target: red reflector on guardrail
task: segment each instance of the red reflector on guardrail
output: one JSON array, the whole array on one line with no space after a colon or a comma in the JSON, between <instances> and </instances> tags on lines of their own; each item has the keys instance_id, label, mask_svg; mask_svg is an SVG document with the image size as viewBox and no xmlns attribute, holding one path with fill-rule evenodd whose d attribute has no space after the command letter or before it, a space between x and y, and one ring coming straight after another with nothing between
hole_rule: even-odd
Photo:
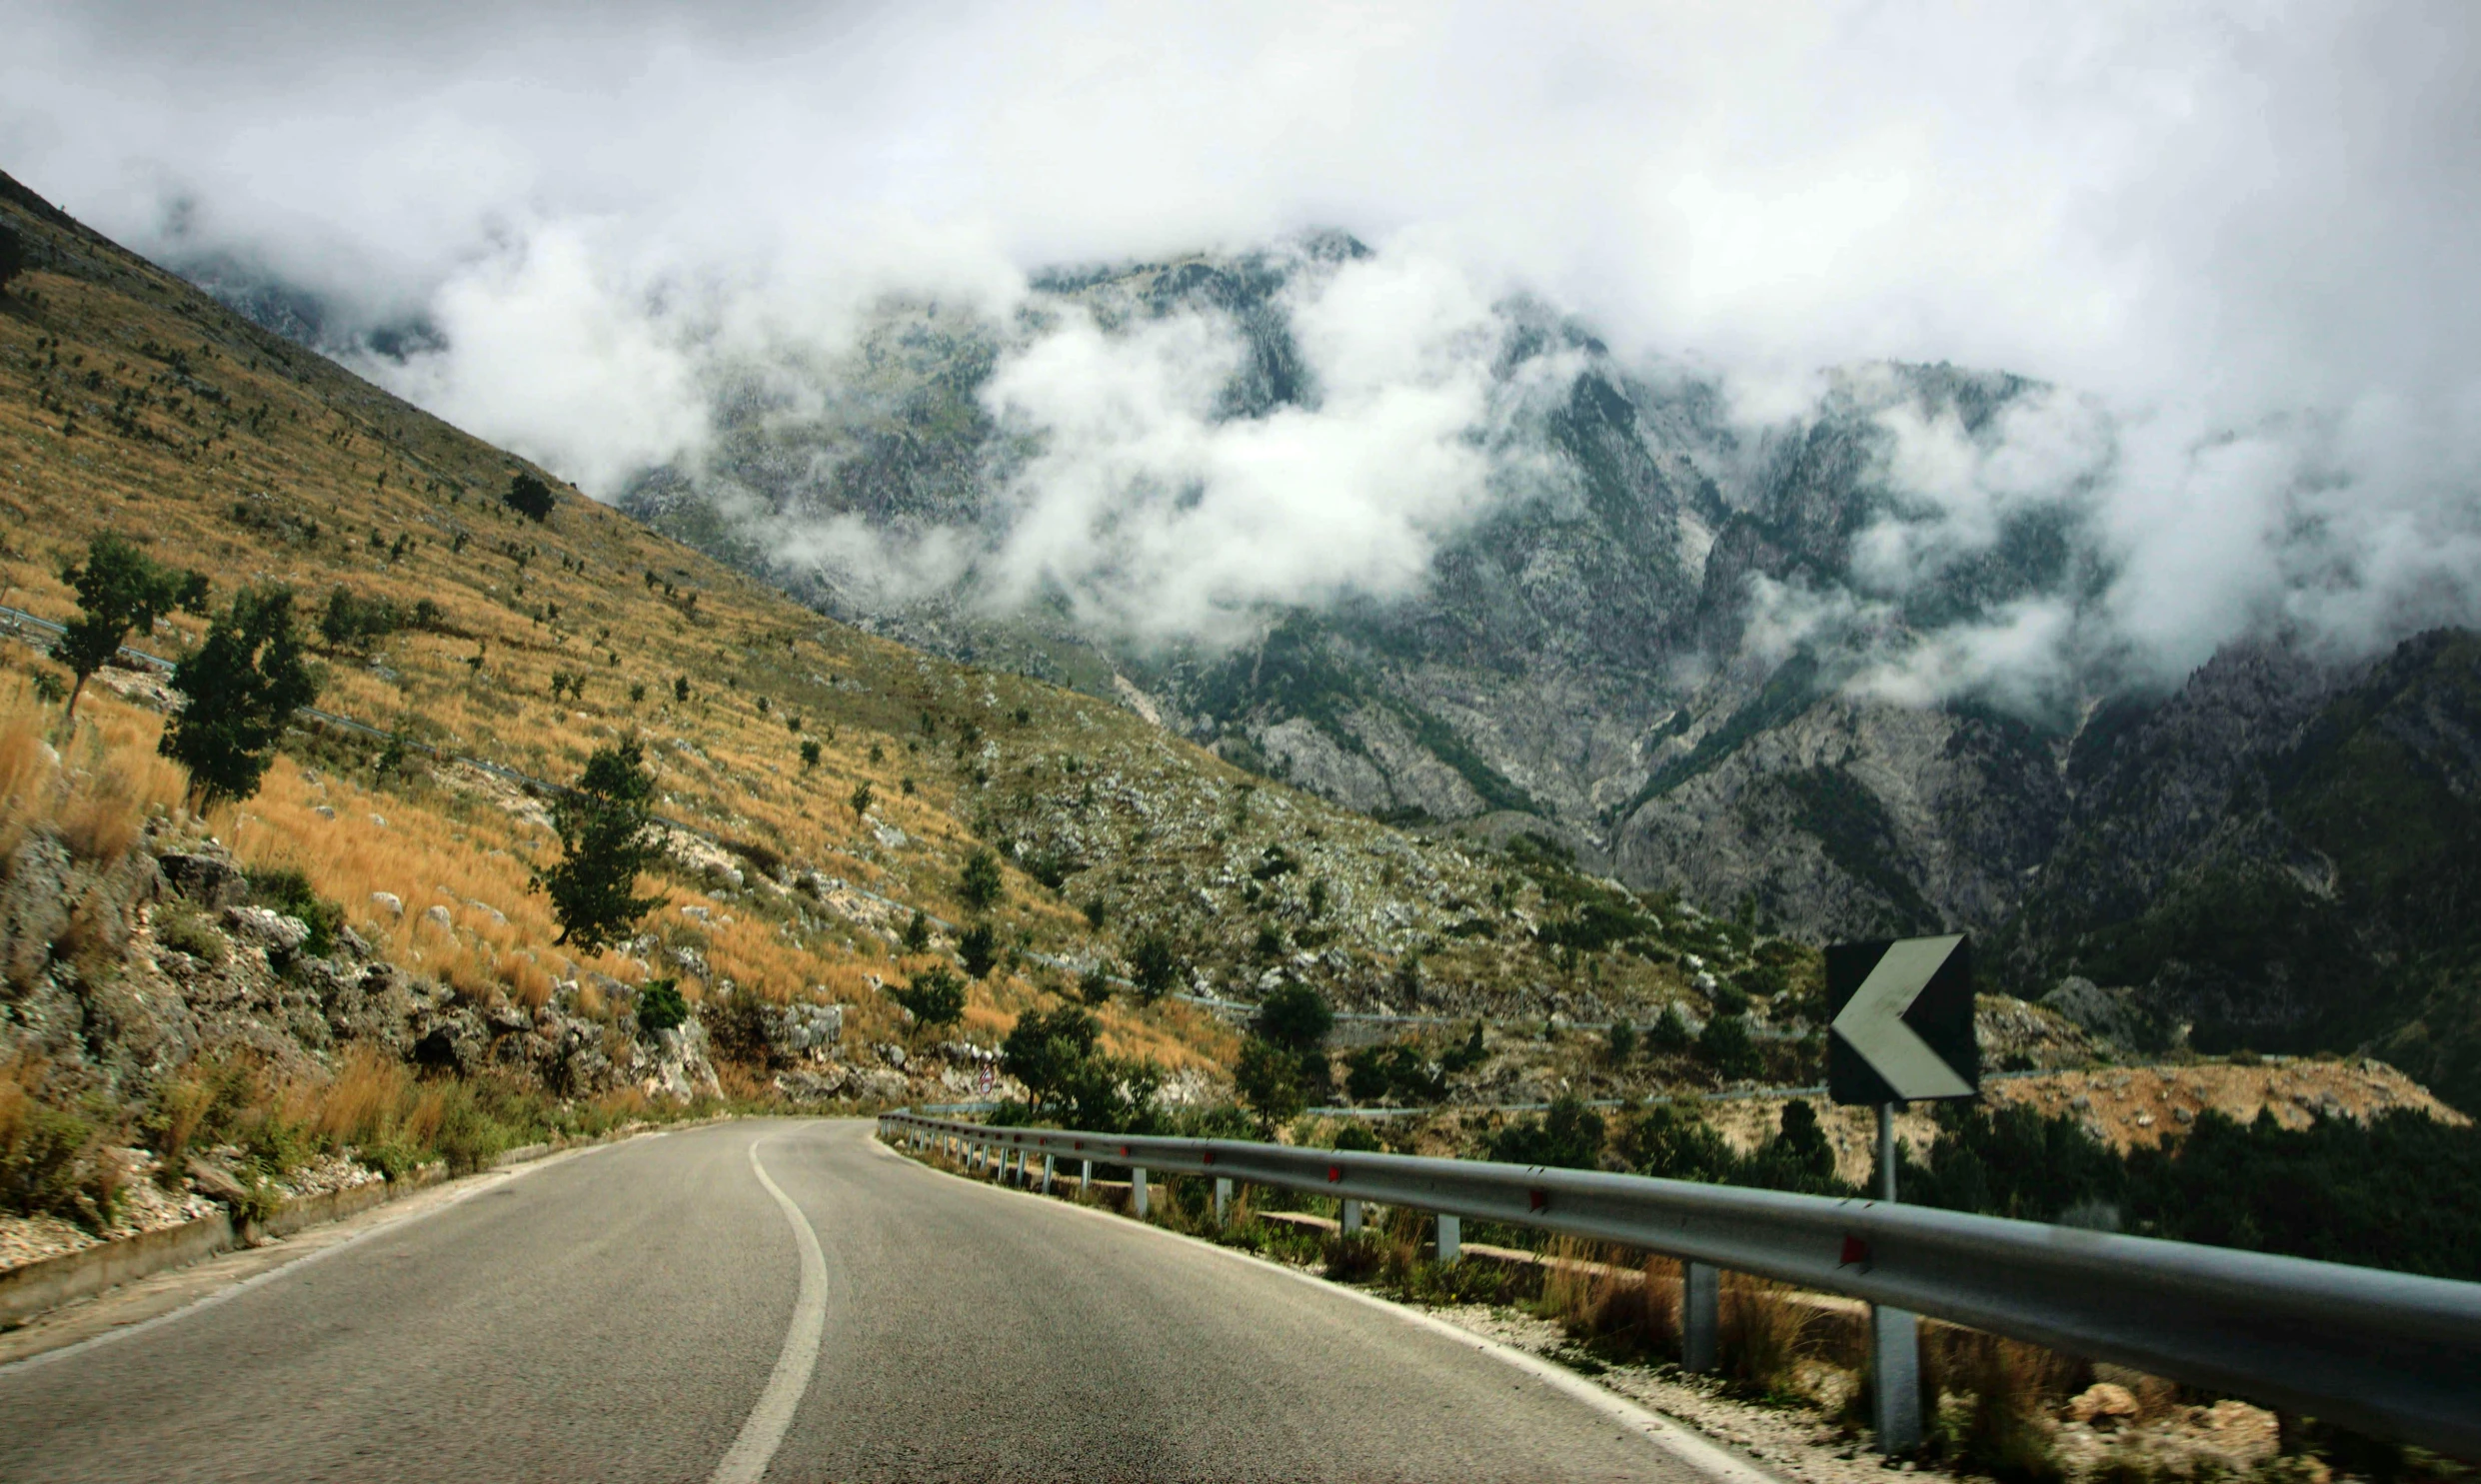
<instances>
[{"instance_id":1,"label":"red reflector on guardrail","mask_svg":"<svg viewBox=\"0 0 2481 1484\"><path fill-rule=\"evenodd\" d=\"M1869 1263L1871 1256L1870 1245L1861 1238L1847 1234L1842 1239L1838 1265L1846 1266Z\"/></svg>"},{"instance_id":2,"label":"red reflector on guardrail","mask_svg":"<svg viewBox=\"0 0 2481 1484\"><path fill-rule=\"evenodd\" d=\"M1529 1210L1540 1211L1546 1209L1549 1203L1549 1193L1543 1188L1528 1188L1527 1193Z\"/></svg>"},{"instance_id":3,"label":"red reflector on guardrail","mask_svg":"<svg viewBox=\"0 0 2481 1484\"><path fill-rule=\"evenodd\" d=\"M1338 1166L1329 1166L1326 1172L1326 1177L1329 1182L1339 1182L1343 1170Z\"/></svg>"}]
</instances>

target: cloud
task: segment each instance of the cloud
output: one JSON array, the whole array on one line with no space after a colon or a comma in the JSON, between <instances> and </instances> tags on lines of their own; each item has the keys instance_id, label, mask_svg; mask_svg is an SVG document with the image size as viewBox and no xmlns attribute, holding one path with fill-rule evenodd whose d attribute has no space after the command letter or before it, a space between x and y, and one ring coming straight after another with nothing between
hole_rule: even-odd
<instances>
[{"instance_id":1,"label":"cloud","mask_svg":"<svg viewBox=\"0 0 2481 1484\"><path fill-rule=\"evenodd\" d=\"M370 369L427 404L610 495L637 463L699 458L719 392L747 378L796 403L885 295L966 307L1012 328L993 409L1045 450L1011 476L1011 532L788 530L789 551L866 564L895 589L969 572L993 600L1060 589L1128 631L1217 630L1253 604L1404 591L1427 546L1532 479L1493 432L1520 413L1461 369L1478 310L1518 286L1589 321L1624 361L1701 367L1753 425L1798 415L1818 368L1889 359L2011 370L2061 390L1987 438L1892 425L1910 515L1873 531L1858 554L1868 604L1988 550L2012 514L2048 503L2075 512L2106 581L2060 615L2002 614L1922 670L1963 686L2032 664L2026 643L2173 675L2234 635L2285 624L2347 649L2426 623L2474 619L2481 411L2481 13L2459 0L2398 4L1720 5L779 6L342 4L307 22L256 4L0 1L0 164L110 232L162 257L230 254L323 295L343 328L427 319L447 345ZM1195 398L1231 340L1211 319L1104 336L1070 318L1052 339L1016 333L1031 269L1264 243L1334 223L1386 249L1366 280L1345 274L1292 306L1323 400L1258 421L1217 423Z\"/></svg>"}]
</instances>

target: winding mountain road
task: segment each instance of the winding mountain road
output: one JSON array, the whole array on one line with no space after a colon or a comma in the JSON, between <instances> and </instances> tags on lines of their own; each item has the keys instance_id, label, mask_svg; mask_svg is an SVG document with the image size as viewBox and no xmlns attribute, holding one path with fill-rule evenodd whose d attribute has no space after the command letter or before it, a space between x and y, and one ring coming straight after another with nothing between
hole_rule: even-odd
<instances>
[{"instance_id":1,"label":"winding mountain road","mask_svg":"<svg viewBox=\"0 0 2481 1484\"><path fill-rule=\"evenodd\" d=\"M0 1479L904 1480L1375 1479L1756 1481L1754 1471L1563 1376L1513 1366L1481 1344L1351 1294L1146 1226L935 1172L880 1147L866 1121L739 1121L600 1147L514 1174L146 1324L0 1367Z\"/></svg>"}]
</instances>

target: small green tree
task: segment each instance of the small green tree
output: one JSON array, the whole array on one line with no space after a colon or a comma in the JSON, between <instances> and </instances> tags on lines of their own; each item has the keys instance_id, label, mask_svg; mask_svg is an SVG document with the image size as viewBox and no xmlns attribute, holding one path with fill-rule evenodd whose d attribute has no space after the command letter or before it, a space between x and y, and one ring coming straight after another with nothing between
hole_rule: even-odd
<instances>
[{"instance_id":1,"label":"small green tree","mask_svg":"<svg viewBox=\"0 0 2481 1484\"><path fill-rule=\"evenodd\" d=\"M913 914L903 933L902 941L907 952L919 954L929 949L931 938L931 928L925 913L918 909Z\"/></svg>"},{"instance_id":2,"label":"small green tree","mask_svg":"<svg viewBox=\"0 0 2481 1484\"><path fill-rule=\"evenodd\" d=\"M1697 1041L1697 1054L1726 1081L1753 1078L1761 1073L1762 1062L1748 1032L1746 1021L1738 1016L1717 1013L1708 1020Z\"/></svg>"},{"instance_id":3,"label":"small green tree","mask_svg":"<svg viewBox=\"0 0 2481 1484\"><path fill-rule=\"evenodd\" d=\"M1633 1057L1637 1049L1639 1038L1636 1026L1623 1019L1613 1022L1607 1031L1606 1053L1610 1062L1615 1065L1623 1065Z\"/></svg>"},{"instance_id":4,"label":"small green tree","mask_svg":"<svg viewBox=\"0 0 2481 1484\"><path fill-rule=\"evenodd\" d=\"M822 749L820 742L815 740L804 740L800 744L799 753L804 771L814 770L820 764Z\"/></svg>"},{"instance_id":5,"label":"small green tree","mask_svg":"<svg viewBox=\"0 0 2481 1484\"><path fill-rule=\"evenodd\" d=\"M1027 1087L1032 1105L1039 1109L1045 1100L1069 1084L1080 1069L1080 1064L1095 1053L1101 1027L1095 1017L1081 1006L1066 1004L1050 1010L1033 1010L1021 1016L1002 1046L1004 1066Z\"/></svg>"},{"instance_id":6,"label":"small green tree","mask_svg":"<svg viewBox=\"0 0 2481 1484\"><path fill-rule=\"evenodd\" d=\"M998 964L999 953L996 932L988 922L977 922L966 930L958 940L960 959L969 976L976 979L986 978Z\"/></svg>"},{"instance_id":7,"label":"small green tree","mask_svg":"<svg viewBox=\"0 0 2481 1484\"><path fill-rule=\"evenodd\" d=\"M1301 1056L1312 1055L1322 1048L1333 1023L1333 1011L1323 995L1308 985L1288 982L1269 992L1261 1002L1252 1026L1258 1035Z\"/></svg>"},{"instance_id":8,"label":"small green tree","mask_svg":"<svg viewBox=\"0 0 2481 1484\"><path fill-rule=\"evenodd\" d=\"M1160 931L1152 931L1141 937L1131 950L1131 976L1137 990L1137 998L1142 1005L1151 1005L1168 993L1181 981L1185 968L1180 952L1169 936Z\"/></svg>"},{"instance_id":9,"label":"small green tree","mask_svg":"<svg viewBox=\"0 0 2481 1484\"><path fill-rule=\"evenodd\" d=\"M1005 887L1001 866L995 853L987 847L978 847L967 857L960 880L960 898L974 911L988 911L1003 899Z\"/></svg>"},{"instance_id":10,"label":"small green tree","mask_svg":"<svg viewBox=\"0 0 2481 1484\"><path fill-rule=\"evenodd\" d=\"M1255 1114L1261 1129L1270 1132L1298 1115L1304 1104L1300 1060L1290 1051L1259 1036L1245 1038L1235 1066L1235 1089L1241 1102Z\"/></svg>"},{"instance_id":11,"label":"small green tree","mask_svg":"<svg viewBox=\"0 0 2481 1484\"><path fill-rule=\"evenodd\" d=\"M866 816L874 800L875 794L870 782L865 780L857 784L850 797L850 802L857 817Z\"/></svg>"},{"instance_id":12,"label":"small green tree","mask_svg":"<svg viewBox=\"0 0 2481 1484\"><path fill-rule=\"evenodd\" d=\"M243 799L255 794L293 712L315 700L319 687L294 628L291 591L279 587L238 594L227 612L215 620L199 650L176 666L170 685L188 704L167 723L158 750L188 770L192 799L202 807L223 799Z\"/></svg>"},{"instance_id":13,"label":"small green tree","mask_svg":"<svg viewBox=\"0 0 2481 1484\"><path fill-rule=\"evenodd\" d=\"M133 630L142 635L151 634L157 621L177 608L195 614L205 614L209 580L200 572L165 568L117 534L106 532L93 538L84 562L66 567L62 575L79 597L80 613L68 625L52 654L74 674L65 719L72 720L84 686L96 671L113 660Z\"/></svg>"},{"instance_id":14,"label":"small green tree","mask_svg":"<svg viewBox=\"0 0 2481 1484\"><path fill-rule=\"evenodd\" d=\"M677 1028L689 1018L688 1004L673 978L657 978L649 981L640 991L636 1001L635 1013L639 1029L653 1034Z\"/></svg>"},{"instance_id":15,"label":"small green tree","mask_svg":"<svg viewBox=\"0 0 2481 1484\"><path fill-rule=\"evenodd\" d=\"M664 858L664 833L650 815L656 780L645 766L642 743L634 736L592 752L576 785L553 802L551 818L563 845L563 859L534 875L533 886L549 895L562 929L556 941L593 951L630 934L640 918L663 898L635 894L637 878Z\"/></svg>"},{"instance_id":16,"label":"small green tree","mask_svg":"<svg viewBox=\"0 0 2481 1484\"><path fill-rule=\"evenodd\" d=\"M956 1024L961 1020L966 1004L966 982L946 966L934 966L913 977L906 986L889 991L897 1003L911 1013L917 1025L928 1030Z\"/></svg>"},{"instance_id":17,"label":"small green tree","mask_svg":"<svg viewBox=\"0 0 2481 1484\"><path fill-rule=\"evenodd\" d=\"M1694 1038L1676 1005L1667 1003L1645 1037L1647 1049L1655 1055L1677 1055L1686 1053L1694 1045Z\"/></svg>"},{"instance_id":18,"label":"small green tree","mask_svg":"<svg viewBox=\"0 0 2481 1484\"><path fill-rule=\"evenodd\" d=\"M689 701L691 694L691 689L689 681L686 675L676 677L673 688L676 703L685 704Z\"/></svg>"},{"instance_id":19,"label":"small green tree","mask_svg":"<svg viewBox=\"0 0 2481 1484\"><path fill-rule=\"evenodd\" d=\"M503 497L509 507L538 524L547 522L555 508L555 498L549 486L533 475L521 473L513 478L510 487Z\"/></svg>"},{"instance_id":20,"label":"small green tree","mask_svg":"<svg viewBox=\"0 0 2481 1484\"><path fill-rule=\"evenodd\" d=\"M1079 979L1078 990L1080 998L1089 1005L1099 1006L1109 1003L1114 993L1114 986L1109 975L1102 966L1098 965L1087 970Z\"/></svg>"}]
</instances>

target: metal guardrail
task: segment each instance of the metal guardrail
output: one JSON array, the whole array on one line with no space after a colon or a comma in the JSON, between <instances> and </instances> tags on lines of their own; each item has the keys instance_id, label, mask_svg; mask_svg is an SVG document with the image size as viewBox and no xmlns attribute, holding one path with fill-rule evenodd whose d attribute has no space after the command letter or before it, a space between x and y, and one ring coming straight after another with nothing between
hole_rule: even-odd
<instances>
[{"instance_id":1,"label":"metal guardrail","mask_svg":"<svg viewBox=\"0 0 2481 1484\"><path fill-rule=\"evenodd\" d=\"M1634 1176L1415 1156L1310 1149L1263 1143L996 1127L896 1111L879 1116L882 1137L950 1138L967 1148L1127 1165L1501 1222L1646 1249L1697 1264L1758 1274L2140 1370L2465 1458L2481 1457L2481 1284L1870 1200L1829 1198ZM1442 1223L1442 1254L1454 1229Z\"/></svg>"}]
</instances>

